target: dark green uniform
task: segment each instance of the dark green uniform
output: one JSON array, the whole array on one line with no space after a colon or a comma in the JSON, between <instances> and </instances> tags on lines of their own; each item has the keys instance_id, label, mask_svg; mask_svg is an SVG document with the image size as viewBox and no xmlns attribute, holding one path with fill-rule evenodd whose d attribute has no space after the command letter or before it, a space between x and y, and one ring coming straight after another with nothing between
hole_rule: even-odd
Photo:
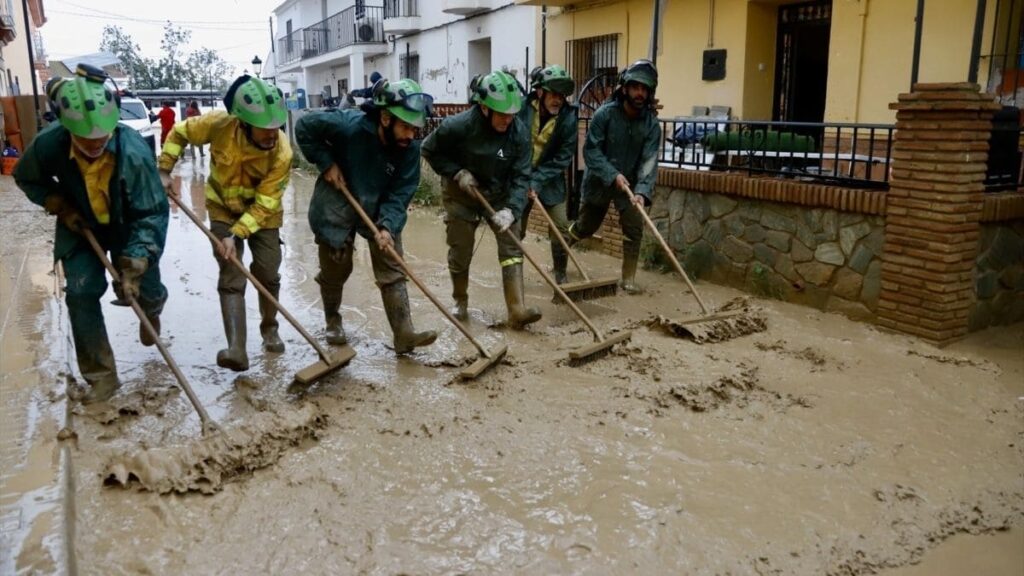
<instances>
[{"instance_id":1,"label":"dark green uniform","mask_svg":"<svg viewBox=\"0 0 1024 576\"><path fill-rule=\"evenodd\" d=\"M635 119L628 119L620 101L613 99L600 107L592 118L585 141L583 154L586 166L582 186L582 200L578 219L569 229L573 240L588 238L596 232L603 221L610 203L614 202L619 213L623 237L623 257L638 257L643 231L642 216L631 206L627 196L613 185L616 177L620 172L628 179L634 193L643 197L650 203L657 177L657 154L661 133L656 114L647 108Z\"/></svg>"},{"instance_id":2,"label":"dark green uniform","mask_svg":"<svg viewBox=\"0 0 1024 576\"><path fill-rule=\"evenodd\" d=\"M419 184L420 174L419 142L415 141L406 149L385 146L378 137L376 117L354 109L319 112L304 116L296 125L296 141L306 158L323 172L335 162L341 170L349 189L378 227L389 231L395 242L396 250L401 254L401 233L406 223L408 207ZM382 286L405 280L405 275L397 264L388 259L373 240L373 236L339 191L319 177L316 181L308 215L308 219L321 253L321 280L343 284L351 271L354 238L357 233L368 239L377 285Z\"/></svg>"},{"instance_id":3,"label":"dark green uniform","mask_svg":"<svg viewBox=\"0 0 1024 576\"><path fill-rule=\"evenodd\" d=\"M359 234L368 239L374 275L381 292L385 310L394 335L395 351L402 353L433 342L437 335L431 331L416 333L412 326L404 271L377 243L359 215L342 194L324 179L323 173L335 163L340 169L348 189L379 229L390 232L396 253L403 255L401 235L407 220L407 211L420 180L420 144L415 140L406 148L385 145L378 132L380 121L379 112L368 113L358 110L335 110L307 115L296 124L296 140L305 157L320 169L321 175L316 182L308 216L319 251L320 271L316 279L320 287L327 325L326 335L329 343L341 345L347 341L341 324L340 307L344 285L352 271L355 234Z\"/></svg>"},{"instance_id":4,"label":"dark green uniform","mask_svg":"<svg viewBox=\"0 0 1024 576\"><path fill-rule=\"evenodd\" d=\"M473 253L474 233L481 220L491 225L496 235L499 260L504 267L523 263L521 251L507 235L498 233L491 223L483 207L459 188L451 179L461 168L470 171L479 183L481 192L496 212L508 207L516 219L511 229L518 235L530 180L531 150L528 129L517 117L504 134L496 133L478 106L446 119L424 142L422 148L423 157L444 180L443 201L446 213L449 270L453 274L468 274Z\"/></svg>"},{"instance_id":5,"label":"dark green uniform","mask_svg":"<svg viewBox=\"0 0 1024 576\"><path fill-rule=\"evenodd\" d=\"M138 303L150 318L158 317L168 296L161 282L158 263L164 248L168 223L169 204L158 174L152 150L135 130L116 127L105 149L115 155L115 167L109 183L108 224L100 224L92 210L86 186L77 163L71 156L71 135L61 124L54 124L37 135L17 164L14 174L16 182L32 202L42 206L49 195L58 193L74 206L83 217L103 248L110 252L111 260L116 262L120 256L147 259L148 267L141 281ZM66 280L65 293L80 372L90 384L117 378L113 355L108 339L100 301L108 286L105 268L84 237L68 229L58 220L54 245L54 259L62 261Z\"/></svg>"},{"instance_id":6,"label":"dark green uniform","mask_svg":"<svg viewBox=\"0 0 1024 576\"><path fill-rule=\"evenodd\" d=\"M563 236L567 234L569 225L566 210L566 171L577 151L578 143L578 123L577 108L569 103L564 104L557 117L548 119L546 123L555 122L552 134L538 153L536 142L540 134L534 131L534 117L539 114L539 99L535 93L529 96L526 103L519 113L519 117L530 132L532 141L533 167L530 179L530 187L537 195L539 200L546 210ZM567 255L552 231L549 235L555 271L564 274ZM524 234L533 202L528 202L522 219ZM538 123L539 130L543 132L545 125Z\"/></svg>"},{"instance_id":7,"label":"dark green uniform","mask_svg":"<svg viewBox=\"0 0 1024 576\"><path fill-rule=\"evenodd\" d=\"M513 117L505 133L494 130L491 120L480 110L494 95L482 94L479 105L446 120L423 143L423 156L444 180L443 200L446 211L446 239L449 247L448 265L453 285L454 315L461 320L468 320L468 291L469 269L474 249L474 233L482 218L490 227L496 238L509 324L515 330L541 319L541 311L524 305L523 276L523 254L516 241L521 235L522 220L530 178L532 148L528 129L518 117ZM488 200L495 212L507 209L515 219L504 233L492 222L484 208L452 179L461 170L466 170L476 179L480 193ZM510 98L518 100L510 77L497 70L484 78L490 90L496 90L498 85L506 91L502 99L495 98L491 104L505 103Z\"/></svg>"}]
</instances>

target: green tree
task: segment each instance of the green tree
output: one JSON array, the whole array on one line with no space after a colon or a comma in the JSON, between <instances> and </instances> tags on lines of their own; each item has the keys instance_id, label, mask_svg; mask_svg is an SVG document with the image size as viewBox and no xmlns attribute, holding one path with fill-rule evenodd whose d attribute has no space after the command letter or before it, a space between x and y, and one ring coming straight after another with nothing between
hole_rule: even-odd
<instances>
[{"instance_id":1,"label":"green tree","mask_svg":"<svg viewBox=\"0 0 1024 576\"><path fill-rule=\"evenodd\" d=\"M123 69L130 77L130 87L136 89L184 89L189 88L222 91L227 88L233 68L211 49L202 47L185 55L184 50L191 38L191 32L167 22L164 27L164 36L161 42L162 57L157 61L142 57L138 45L131 36L118 26L105 26L99 50L111 52L118 57Z\"/></svg>"},{"instance_id":2,"label":"green tree","mask_svg":"<svg viewBox=\"0 0 1024 576\"><path fill-rule=\"evenodd\" d=\"M108 25L103 28L100 50L109 52L117 56L123 69L130 77L129 87L139 89L155 89L158 85L154 72L157 66L153 61L142 57L138 45L131 36L118 26Z\"/></svg>"},{"instance_id":3,"label":"green tree","mask_svg":"<svg viewBox=\"0 0 1024 576\"><path fill-rule=\"evenodd\" d=\"M191 37L191 31L177 27L171 22L167 22L164 27L164 36L161 42L162 56L158 62L155 74L159 80L159 86L171 89L183 89L189 78L189 72L186 66L186 59L183 53L183 47L187 45Z\"/></svg>"},{"instance_id":4,"label":"green tree","mask_svg":"<svg viewBox=\"0 0 1024 576\"><path fill-rule=\"evenodd\" d=\"M195 88L221 91L226 89L228 85L228 77L234 69L214 51L204 47L189 54L186 64L189 82Z\"/></svg>"}]
</instances>

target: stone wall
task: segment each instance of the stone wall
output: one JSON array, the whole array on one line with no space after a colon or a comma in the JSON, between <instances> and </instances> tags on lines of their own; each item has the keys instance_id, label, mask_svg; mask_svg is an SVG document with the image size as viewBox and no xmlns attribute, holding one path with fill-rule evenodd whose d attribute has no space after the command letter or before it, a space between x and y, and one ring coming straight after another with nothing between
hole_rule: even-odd
<instances>
[{"instance_id":1,"label":"stone wall","mask_svg":"<svg viewBox=\"0 0 1024 576\"><path fill-rule=\"evenodd\" d=\"M976 299L969 314L969 329L972 331L995 325L1008 324L1024 320L1024 219L1012 222L983 224L981 228L979 254L976 261L975 289Z\"/></svg>"},{"instance_id":2,"label":"stone wall","mask_svg":"<svg viewBox=\"0 0 1024 576\"><path fill-rule=\"evenodd\" d=\"M809 207L659 186L651 213L653 219L689 274L717 283L730 285L760 295L800 303L821 309L839 311L856 318L871 319L877 306L881 268L880 254L884 239L884 220L880 216L839 211L831 208Z\"/></svg>"}]
</instances>

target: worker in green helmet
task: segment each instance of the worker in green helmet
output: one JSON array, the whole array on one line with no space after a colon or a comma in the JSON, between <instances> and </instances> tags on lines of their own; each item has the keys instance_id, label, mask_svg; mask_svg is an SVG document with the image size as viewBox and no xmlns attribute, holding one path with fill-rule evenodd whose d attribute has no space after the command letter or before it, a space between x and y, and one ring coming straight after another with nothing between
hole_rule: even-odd
<instances>
[{"instance_id":1,"label":"worker in green helmet","mask_svg":"<svg viewBox=\"0 0 1024 576\"><path fill-rule=\"evenodd\" d=\"M528 129L516 115L522 107L522 99L516 79L504 71L493 71L474 83L472 96L477 104L468 110L446 119L423 143L422 156L444 180L443 201L446 212L446 238L448 246L448 265L453 284L454 315L461 320L468 320L468 294L469 270L474 250L474 233L481 220L487 222L496 236L509 324L514 329L520 329L542 318L539 309L525 306L523 286L523 254L514 241L504 233L508 230L519 236L526 196L530 183L531 147ZM470 192L472 188L480 191L497 213L491 218Z\"/></svg>"},{"instance_id":2,"label":"worker in green helmet","mask_svg":"<svg viewBox=\"0 0 1024 576\"><path fill-rule=\"evenodd\" d=\"M433 100L414 80L404 79L393 82L380 78L373 88L372 98L359 109L317 111L302 117L295 126L296 141L304 156L320 170L307 216L318 247L320 269L317 277L325 313L327 342L333 345L344 345L347 341L340 312L344 285L352 272L356 233L368 240L373 272L393 334L394 349L398 353L407 353L435 342L435 331L416 332L412 325L405 273L385 252L389 246L402 255L402 232L406 223L408 207L419 184L420 174L420 146L416 139L416 129L424 127ZM350 192L376 224L380 234L373 236L339 190L344 187Z\"/></svg>"},{"instance_id":3,"label":"worker in green helmet","mask_svg":"<svg viewBox=\"0 0 1024 576\"><path fill-rule=\"evenodd\" d=\"M212 163L206 186L206 209L209 215L213 234L221 240L212 246L219 265L218 291L228 348L218 351L216 365L236 371L248 370L249 362L246 346L245 275L229 261L232 256L241 259L246 242L252 252L251 273L277 299L280 287L279 270L282 258L280 231L283 218L282 197L289 183L292 151L287 139L281 137L280 128L286 123L287 115L281 90L259 78L243 75L233 82L223 99L227 111L217 110L176 123L163 146L158 162L161 178L168 193L177 197L178 191L171 185L170 173L187 145L210 145ZM278 334L277 310L270 300L259 294L260 328L264 350L273 353L284 352L284 344Z\"/></svg>"},{"instance_id":4,"label":"worker in green helmet","mask_svg":"<svg viewBox=\"0 0 1024 576\"><path fill-rule=\"evenodd\" d=\"M565 172L577 151L578 139L577 108L566 100L575 92L575 83L561 65L551 65L536 71L531 78L532 91L527 98L526 104L518 114L529 131L532 144L532 168L527 204L524 211L522 233L534 202L540 202L548 213L563 236L567 235L569 224L566 209L566 183ZM549 234L552 255L554 279L560 284L567 281L566 271L568 256L552 230Z\"/></svg>"},{"instance_id":5,"label":"worker in green helmet","mask_svg":"<svg viewBox=\"0 0 1024 576\"><path fill-rule=\"evenodd\" d=\"M107 400L121 387L99 300L108 288L105 267L81 233L83 227L90 230L118 268L121 281L114 286L118 299L135 299L155 328L160 329L159 317L167 297L158 266L164 247L168 223L168 202L161 185L151 149L137 131L118 126L120 114L118 94L108 84L104 71L81 64L72 78L54 78L47 84L47 97L58 122L37 134L15 167L14 178L29 199L57 217L54 258L62 262L66 281L65 294L79 369L90 388L81 400L88 403ZM148 347L156 343L140 325L140 341Z\"/></svg>"},{"instance_id":6,"label":"worker in green helmet","mask_svg":"<svg viewBox=\"0 0 1024 576\"><path fill-rule=\"evenodd\" d=\"M657 156L661 135L654 98L658 82L658 73L652 61L643 59L630 65L621 73L612 97L597 110L591 120L583 150L583 156L586 166L582 183L582 199L578 218L570 227L570 242L575 242L593 235L602 224L610 203L615 202L623 234L623 255L620 286L628 293L638 293L635 277L643 232L643 219L639 211L650 205L657 177ZM635 200L631 203L625 193L626 188L635 192Z\"/></svg>"}]
</instances>

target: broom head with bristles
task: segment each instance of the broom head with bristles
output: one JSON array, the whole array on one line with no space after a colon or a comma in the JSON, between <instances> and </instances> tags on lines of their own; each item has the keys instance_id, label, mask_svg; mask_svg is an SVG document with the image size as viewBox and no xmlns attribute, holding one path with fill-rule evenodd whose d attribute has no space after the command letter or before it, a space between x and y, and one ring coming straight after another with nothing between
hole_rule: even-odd
<instances>
[{"instance_id":1,"label":"broom head with bristles","mask_svg":"<svg viewBox=\"0 0 1024 576\"><path fill-rule=\"evenodd\" d=\"M558 285L572 301L582 301L616 296L618 287L618 278L603 279L565 283ZM564 301L556 296L552 301L558 304L564 304Z\"/></svg>"}]
</instances>

